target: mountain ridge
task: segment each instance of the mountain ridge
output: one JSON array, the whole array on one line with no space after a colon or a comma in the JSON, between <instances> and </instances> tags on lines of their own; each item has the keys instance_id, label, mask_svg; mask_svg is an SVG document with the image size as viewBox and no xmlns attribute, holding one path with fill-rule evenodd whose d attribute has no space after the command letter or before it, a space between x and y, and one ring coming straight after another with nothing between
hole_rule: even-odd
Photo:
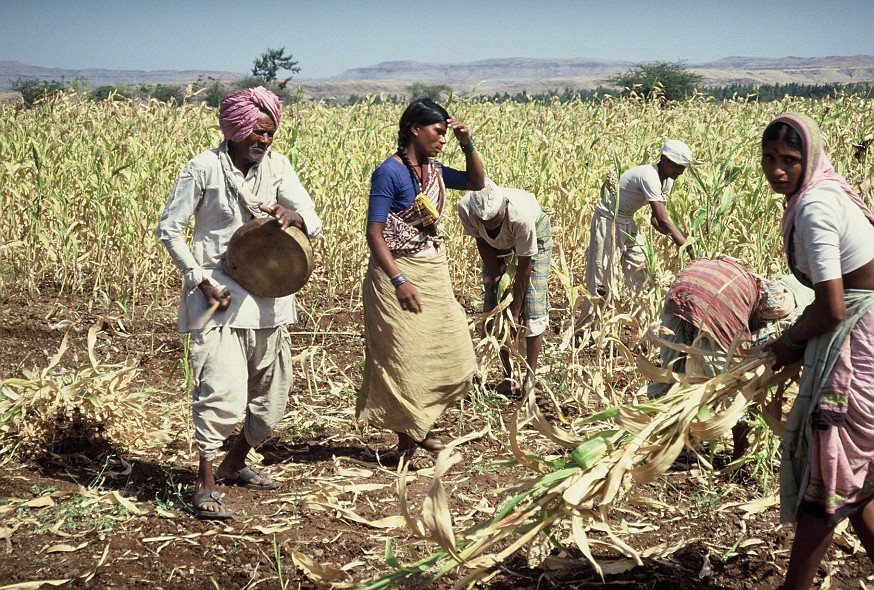
<instances>
[{"instance_id":1,"label":"mountain ridge","mask_svg":"<svg viewBox=\"0 0 874 590\"><path fill-rule=\"evenodd\" d=\"M610 76L630 69L640 62L586 58L540 58L510 57L444 64L427 63L408 60L388 61L364 67L349 69L337 75L324 78L295 78L292 83L301 87L306 98L316 99L355 94L361 95L386 93L403 94L407 85L413 83L444 84L451 86L458 94L526 91L532 94L566 88L592 89L605 83ZM831 84L874 83L874 55L764 58L743 56L731 56L708 62L682 64L688 69L702 76L703 86L723 86L733 84ZM9 92L13 83L19 79L54 80L70 82L83 76L91 87L121 83L138 84L187 84L201 79L232 80L244 77L244 73L209 70L123 70L92 68L68 69L34 66L12 61L0 61L0 91Z\"/></svg>"}]
</instances>

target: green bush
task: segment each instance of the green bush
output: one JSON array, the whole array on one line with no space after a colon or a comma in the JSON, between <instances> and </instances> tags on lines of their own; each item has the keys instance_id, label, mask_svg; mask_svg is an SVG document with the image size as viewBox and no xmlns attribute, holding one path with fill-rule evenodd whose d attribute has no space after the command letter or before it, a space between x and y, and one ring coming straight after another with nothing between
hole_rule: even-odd
<instances>
[{"instance_id":1,"label":"green bush","mask_svg":"<svg viewBox=\"0 0 874 590\"><path fill-rule=\"evenodd\" d=\"M182 104L185 99L185 91L181 86L157 84L153 87L144 89L145 94L162 102L169 103L174 103L178 105Z\"/></svg>"},{"instance_id":2,"label":"green bush","mask_svg":"<svg viewBox=\"0 0 874 590\"><path fill-rule=\"evenodd\" d=\"M18 78L11 86L12 90L20 93L22 97L24 104L29 107L44 99L49 98L65 90L67 87L64 83L53 80L50 81L31 79Z\"/></svg>"},{"instance_id":3,"label":"green bush","mask_svg":"<svg viewBox=\"0 0 874 590\"><path fill-rule=\"evenodd\" d=\"M119 100L130 99L136 93L125 84L121 83L117 85L103 85L93 89L90 93L89 98L94 101L111 100Z\"/></svg>"}]
</instances>

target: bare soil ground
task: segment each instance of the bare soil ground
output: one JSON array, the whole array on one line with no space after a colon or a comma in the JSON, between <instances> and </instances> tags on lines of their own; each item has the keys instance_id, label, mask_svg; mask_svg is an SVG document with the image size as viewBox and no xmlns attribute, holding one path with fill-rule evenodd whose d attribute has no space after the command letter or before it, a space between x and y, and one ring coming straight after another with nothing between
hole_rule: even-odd
<instances>
[{"instance_id":1,"label":"bare soil ground","mask_svg":"<svg viewBox=\"0 0 874 590\"><path fill-rule=\"evenodd\" d=\"M298 358L295 390L286 415L272 439L258 451L263 470L283 483L278 492L259 492L231 486L222 487L236 518L223 523L194 519L188 505L196 466L188 415L180 340L175 332L175 312L171 307L130 323L101 311L85 309L73 299L46 292L39 296L0 295L0 379L23 376L25 369L44 368L67 331L72 343L62 362L70 367L87 362L86 328L100 320L105 328L97 335L96 352L106 363L136 358L140 370L137 383L156 392L145 406L171 426L161 442L142 432L142 443L124 449L97 440L83 445L74 438L41 455L3 461L0 469L0 586L54 580L43 587L108 588L321 588L329 575L354 586L393 571L386 558L387 542L401 564L411 564L437 548L415 537L399 518L395 470L373 458L394 444L388 433L355 427L354 388L360 381L363 349L360 314L346 311L343 304L295 326L293 336ZM741 474L705 474L694 468L672 471L658 483L634 492L650 501L626 508L626 541L639 551L653 549L640 567L594 543L592 551L615 571L603 580L579 554L536 546L519 552L478 584L487 588L732 589L778 588L785 570L793 530L779 524L774 502L759 512L742 503L760 497L760 484ZM475 432L493 421L491 433L459 448L464 459L445 478L457 530L486 518L509 497L506 489L527 476L520 468L498 465L510 457L505 430L482 405L498 408L506 402L497 399L469 400L446 414L437 427L445 438ZM816 583L829 588L874 588L874 569L851 532L837 536ZM408 495L416 511L431 482L429 469L408 475ZM465 569L437 580L426 577L405 583L404 587L450 588ZM307 560L323 581L298 566Z\"/></svg>"}]
</instances>

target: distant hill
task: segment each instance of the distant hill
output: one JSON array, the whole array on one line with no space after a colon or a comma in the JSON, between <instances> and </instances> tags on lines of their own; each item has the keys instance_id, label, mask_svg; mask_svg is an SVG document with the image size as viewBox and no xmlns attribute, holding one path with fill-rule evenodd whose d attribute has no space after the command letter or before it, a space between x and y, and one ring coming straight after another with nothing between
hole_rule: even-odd
<instances>
[{"instance_id":1,"label":"distant hill","mask_svg":"<svg viewBox=\"0 0 874 590\"><path fill-rule=\"evenodd\" d=\"M431 64L409 61L386 62L368 67L351 69L331 79L339 81L426 82L464 88L477 86L488 89L525 84L547 85L551 88L575 87L592 89L611 75L632 69L636 62L598 60L579 58L557 59L507 58L485 60L459 64ZM846 57L805 58L798 57L770 58L728 57L716 61L696 64L684 64L688 69L702 75L706 86L719 86L735 83L766 84L795 82L807 84L854 83L874 81L874 56L852 56Z\"/></svg>"},{"instance_id":2,"label":"distant hill","mask_svg":"<svg viewBox=\"0 0 874 590\"><path fill-rule=\"evenodd\" d=\"M181 84L195 81L202 76L205 80L210 77L221 80L229 80L241 78L244 74L229 72L202 70L187 70L183 71L167 70L148 71L138 70L74 69L49 68L29 65L10 61L0 61L0 91L9 91L13 83L20 78L42 80L71 82L79 77L84 77L90 87L95 88L100 86L117 84L121 82L133 84Z\"/></svg>"},{"instance_id":3,"label":"distant hill","mask_svg":"<svg viewBox=\"0 0 874 590\"><path fill-rule=\"evenodd\" d=\"M633 62L595 60L580 58L553 59L515 58L502 58L455 64L430 64L411 61L384 62L373 66L348 70L333 79L347 81L389 81L410 83L421 82L459 86L474 86L485 82L490 85L515 84L522 82L541 82L545 80L585 77L602 79L633 67Z\"/></svg>"},{"instance_id":4,"label":"distant hill","mask_svg":"<svg viewBox=\"0 0 874 590\"><path fill-rule=\"evenodd\" d=\"M460 95L475 91L484 94L499 92L515 93L524 90L531 94L566 88L592 89L604 83L609 76L632 68L636 62L599 60L583 58L539 59L521 57L483 60L472 62L448 64L433 64L410 61L391 61L366 67L350 69L337 76L320 79L295 79L292 83L301 86L307 98L314 99L374 94L404 94L406 85L415 82L450 85ZM705 86L723 86L731 84L785 84L789 83L820 84L874 83L874 55L815 58L793 57L776 58L728 57L707 63L685 64L687 68L702 75ZM16 62L0 61L0 91L9 91L12 83L19 78L71 81L80 76L85 77L91 87L125 82L132 84L179 84L196 81L198 77L231 80L243 77L243 73L200 70L176 71L153 71L93 69L69 70L31 66Z\"/></svg>"}]
</instances>

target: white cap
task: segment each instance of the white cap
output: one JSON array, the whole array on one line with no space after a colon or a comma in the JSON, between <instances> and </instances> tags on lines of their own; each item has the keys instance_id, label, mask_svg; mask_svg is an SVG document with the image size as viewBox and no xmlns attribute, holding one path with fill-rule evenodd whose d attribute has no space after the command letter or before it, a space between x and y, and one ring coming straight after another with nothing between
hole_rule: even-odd
<instances>
[{"instance_id":1,"label":"white cap","mask_svg":"<svg viewBox=\"0 0 874 590\"><path fill-rule=\"evenodd\" d=\"M486 179L484 188L478 191L473 191L469 192L471 212L477 217L483 221L487 221L498 215L501 211L505 201L505 197L499 187L489 179Z\"/></svg>"},{"instance_id":2,"label":"white cap","mask_svg":"<svg viewBox=\"0 0 874 590\"><path fill-rule=\"evenodd\" d=\"M661 154L665 156L673 162L682 166L688 167L692 164L693 158L691 149L684 142L674 139L670 139L665 141L662 147Z\"/></svg>"}]
</instances>

